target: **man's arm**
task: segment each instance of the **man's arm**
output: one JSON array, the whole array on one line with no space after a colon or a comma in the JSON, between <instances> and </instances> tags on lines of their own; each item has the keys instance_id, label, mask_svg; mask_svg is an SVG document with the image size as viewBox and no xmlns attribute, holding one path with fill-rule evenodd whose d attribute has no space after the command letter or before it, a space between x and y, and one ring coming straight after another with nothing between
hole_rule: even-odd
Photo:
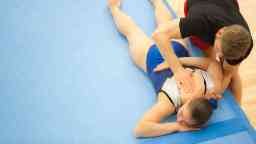
<instances>
[{"instance_id":1,"label":"man's arm","mask_svg":"<svg viewBox=\"0 0 256 144\"><path fill-rule=\"evenodd\" d=\"M238 70L239 66L238 66L231 72L225 72L224 70L224 75L222 88L222 92L224 92L224 91L229 85L231 86L231 90L236 100L239 104L241 104L242 90L242 84L239 73L238 74Z\"/></svg>"},{"instance_id":2,"label":"man's arm","mask_svg":"<svg viewBox=\"0 0 256 144\"><path fill-rule=\"evenodd\" d=\"M196 67L206 70L211 77L214 83L214 88L209 92L208 93L209 98L220 98L220 94L224 91L222 91L223 87L222 85L223 79L223 74L222 69L219 63L216 61L209 58L201 57L187 57L185 58L181 58L182 64L187 65L195 66Z\"/></svg>"},{"instance_id":3,"label":"man's arm","mask_svg":"<svg viewBox=\"0 0 256 144\"><path fill-rule=\"evenodd\" d=\"M211 77L214 84L213 90L212 88L210 91L207 91L206 97L211 98L219 99L221 98L221 94L223 93L222 89L223 79L223 74L221 66L217 61L213 60L212 59L208 67L207 71L210 76Z\"/></svg>"},{"instance_id":4,"label":"man's arm","mask_svg":"<svg viewBox=\"0 0 256 144\"><path fill-rule=\"evenodd\" d=\"M220 95L223 91L223 73L221 67L218 62L215 61L210 59L211 58L199 57L186 57L182 58L179 58L180 62L184 65L190 66L194 66L205 70L209 73L214 83L214 88L210 91L208 91L207 96L210 98L220 98ZM164 61L164 62L156 67L154 71L160 71L168 68L168 65L166 61ZM227 78L225 83L229 82Z\"/></svg>"},{"instance_id":5,"label":"man's arm","mask_svg":"<svg viewBox=\"0 0 256 144\"><path fill-rule=\"evenodd\" d=\"M160 25L157 29L153 34L152 36L155 41L157 46L159 47L160 51L164 58L167 62L169 66L172 70L174 74L174 75L178 73L177 72L183 69L183 68L179 61L177 56L176 56L172 47L172 45L170 45L170 40L176 38L181 38L181 36L179 26L179 20L174 20L176 21L170 21L165 24Z\"/></svg>"},{"instance_id":6,"label":"man's arm","mask_svg":"<svg viewBox=\"0 0 256 144\"><path fill-rule=\"evenodd\" d=\"M242 97L242 81L240 76L238 72L235 72L232 76L231 82L230 85L232 93L233 93L236 100L239 104L240 105L241 105Z\"/></svg>"},{"instance_id":7,"label":"man's arm","mask_svg":"<svg viewBox=\"0 0 256 144\"><path fill-rule=\"evenodd\" d=\"M162 55L167 62L172 71L177 82L178 82L183 85L184 91L186 93L192 93L194 89L193 90L192 83L192 78L190 78L191 72L188 71L184 69L179 61L178 57L175 54L171 44L170 45L170 40L174 38L181 38L181 34L179 30L179 20L174 20L176 21L170 21L164 24L160 25L158 29L154 32L152 36L156 43L156 44L159 48Z\"/></svg>"}]
</instances>

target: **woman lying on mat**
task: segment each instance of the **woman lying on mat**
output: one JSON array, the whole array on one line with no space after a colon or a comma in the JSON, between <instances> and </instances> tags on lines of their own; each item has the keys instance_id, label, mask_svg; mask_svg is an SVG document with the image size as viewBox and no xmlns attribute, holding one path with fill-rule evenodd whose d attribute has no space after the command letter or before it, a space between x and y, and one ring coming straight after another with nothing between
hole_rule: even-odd
<instances>
[{"instance_id":1,"label":"woman lying on mat","mask_svg":"<svg viewBox=\"0 0 256 144\"><path fill-rule=\"evenodd\" d=\"M129 51L134 62L137 66L147 73L153 84L158 97L157 101L149 111L145 113L143 117L135 128L135 133L136 137L152 137L180 131L196 130L203 126L209 119L212 113L212 105L205 95L209 91L217 88L222 78L220 67L216 63L215 67L208 67L209 59L205 58L188 58L189 54L185 48L185 42L176 40L171 41L172 46L173 48L171 56L172 56L171 71L169 69L158 72L154 72L155 68L164 61L158 48L154 43L151 38L147 37L141 29L134 23L132 19L123 12L120 8L120 0L109 0L109 7L115 23L119 31L128 39L129 45ZM163 4L160 0L153 0L152 3L155 9L156 19L158 25L171 19L170 15ZM193 89L187 89L185 83L179 80L183 75L183 73L190 73L189 77L193 79L191 85L193 85ZM171 122L161 123L161 120L176 112L177 112L177 122ZM205 70L197 68L189 67L185 68L181 65L191 61L197 62L200 67L204 66ZM178 57L184 57L179 59Z\"/></svg>"}]
</instances>

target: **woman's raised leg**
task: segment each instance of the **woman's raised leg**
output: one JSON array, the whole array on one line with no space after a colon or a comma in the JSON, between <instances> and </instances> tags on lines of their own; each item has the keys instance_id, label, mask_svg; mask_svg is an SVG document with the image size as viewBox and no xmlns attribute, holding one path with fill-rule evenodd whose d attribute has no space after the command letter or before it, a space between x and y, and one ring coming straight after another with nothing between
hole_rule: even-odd
<instances>
[{"instance_id":1,"label":"woman's raised leg","mask_svg":"<svg viewBox=\"0 0 256 144\"><path fill-rule=\"evenodd\" d=\"M156 19L157 27L162 24L167 23L169 21L173 20L174 18L171 14L169 10L167 8L163 1L164 0L150 0L150 1L154 8L155 17ZM180 43L187 49L187 41L184 39L176 39L173 41L178 41ZM188 51L190 51L189 49Z\"/></svg>"},{"instance_id":2,"label":"woman's raised leg","mask_svg":"<svg viewBox=\"0 0 256 144\"><path fill-rule=\"evenodd\" d=\"M154 8L154 13L155 13L157 28L160 25L172 20L173 18L171 14L165 5L162 0L150 0L150 1Z\"/></svg>"},{"instance_id":3,"label":"woman's raised leg","mask_svg":"<svg viewBox=\"0 0 256 144\"><path fill-rule=\"evenodd\" d=\"M139 67L145 71L146 71L146 58L148 50L154 43L152 39L151 39L135 24L133 20L120 9L121 0L109 0L109 7L115 23L119 32L120 32L127 38L129 45L129 51L132 58L135 64Z\"/></svg>"}]
</instances>

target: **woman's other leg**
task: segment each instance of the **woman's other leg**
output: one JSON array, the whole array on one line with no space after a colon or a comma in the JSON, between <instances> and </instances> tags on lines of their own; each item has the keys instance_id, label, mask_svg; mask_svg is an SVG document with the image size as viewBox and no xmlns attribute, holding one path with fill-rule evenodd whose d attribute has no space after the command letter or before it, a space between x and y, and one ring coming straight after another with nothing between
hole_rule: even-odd
<instances>
[{"instance_id":1,"label":"woman's other leg","mask_svg":"<svg viewBox=\"0 0 256 144\"><path fill-rule=\"evenodd\" d=\"M148 49L153 45L153 41L135 24L133 20L120 9L120 6L121 0L109 0L109 7L115 23L119 32L120 32L127 38L129 45L129 51L132 58L135 64L146 72L146 60Z\"/></svg>"},{"instance_id":2,"label":"woman's other leg","mask_svg":"<svg viewBox=\"0 0 256 144\"><path fill-rule=\"evenodd\" d=\"M154 8L154 11L156 19L157 27L160 25L165 23L174 19L174 18L171 14L169 10L167 8L163 1L164 0L150 0ZM175 39L177 40L173 40L178 42L181 43L186 49L187 47L187 40L183 39Z\"/></svg>"},{"instance_id":3,"label":"woman's other leg","mask_svg":"<svg viewBox=\"0 0 256 144\"><path fill-rule=\"evenodd\" d=\"M160 25L172 20L173 18L171 14L165 5L162 0L150 0L150 1L154 8L154 13L155 13L157 28Z\"/></svg>"}]
</instances>

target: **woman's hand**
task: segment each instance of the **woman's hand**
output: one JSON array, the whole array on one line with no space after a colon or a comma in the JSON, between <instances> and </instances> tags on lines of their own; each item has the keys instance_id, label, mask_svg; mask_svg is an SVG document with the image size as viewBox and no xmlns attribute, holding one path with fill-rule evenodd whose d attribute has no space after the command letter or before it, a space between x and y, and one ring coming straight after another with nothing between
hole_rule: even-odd
<instances>
[{"instance_id":1,"label":"woman's hand","mask_svg":"<svg viewBox=\"0 0 256 144\"><path fill-rule=\"evenodd\" d=\"M169 66L166 61L165 61L160 64L156 66L158 67L154 68L154 72L160 72L161 71L169 68Z\"/></svg>"}]
</instances>

